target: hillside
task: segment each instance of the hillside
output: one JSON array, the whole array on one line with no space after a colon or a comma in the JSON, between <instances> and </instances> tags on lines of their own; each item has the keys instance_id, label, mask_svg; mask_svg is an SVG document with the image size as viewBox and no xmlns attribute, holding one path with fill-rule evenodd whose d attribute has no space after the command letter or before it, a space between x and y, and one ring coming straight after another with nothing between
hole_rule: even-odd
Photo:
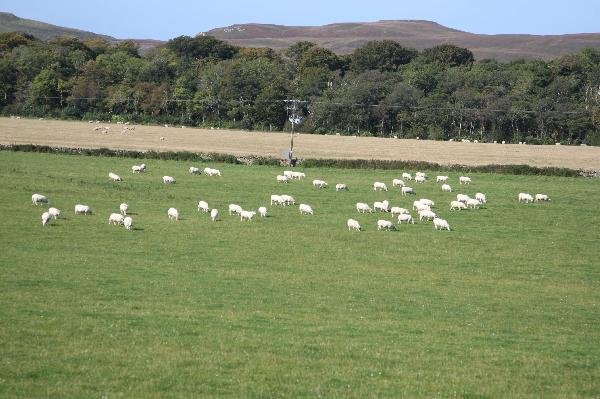
<instances>
[{"instance_id":1,"label":"hillside","mask_svg":"<svg viewBox=\"0 0 600 399\"><path fill-rule=\"evenodd\" d=\"M410 20L387 20L367 23L340 23L321 26L309 26L305 27L262 24L243 24L213 29L202 34L211 35L239 46L254 47L270 47L276 49L281 49L301 40L313 41L338 53L348 53L372 40L394 40L407 47L422 49L445 43L450 43L471 49L477 59L494 58L500 61L508 61L523 58L527 59L538 58L549 60L563 55L577 52L587 47L600 48L600 33L588 33L564 35L535 35L513 34L491 35L476 34L452 29L430 21Z\"/></svg>"}]
</instances>

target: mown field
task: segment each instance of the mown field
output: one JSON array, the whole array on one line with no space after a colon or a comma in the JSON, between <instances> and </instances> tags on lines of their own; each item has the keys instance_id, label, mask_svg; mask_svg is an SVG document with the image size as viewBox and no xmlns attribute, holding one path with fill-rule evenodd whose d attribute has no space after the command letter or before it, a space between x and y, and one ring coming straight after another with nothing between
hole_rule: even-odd
<instances>
[{"instance_id":1,"label":"mown field","mask_svg":"<svg viewBox=\"0 0 600 399\"><path fill-rule=\"evenodd\" d=\"M600 183L597 179L471 174L473 185L458 191L458 174L448 173L456 193L442 193L435 181L416 186L417 198L432 198L454 231L435 231L430 223L419 223L390 232L376 232L377 215L357 215L354 203L389 199L392 205L409 206L415 198L402 198L396 190L374 193L371 186L376 179L389 183L403 171L306 169L307 180L281 185L274 180L282 168L214 164L224 173L221 178L188 175L189 162L147 160L148 173L132 176L130 166L144 160L5 152L0 152L2 224L0 231L0 397L140 397L598 397L600 393L600 317L599 214ZM450 212L447 205L457 192L473 195L477 190L487 194L488 205L477 211ZM44 207L30 204L33 192L45 193L65 217L44 228L39 219ZM313 206L315 216L300 216L297 207L275 208L268 206L271 193L287 193ZM231 201L250 209L267 204L271 217L245 222L225 214ZM106 224L108 216L122 201L128 202L137 228L133 232ZM550 203L517 204L519 191L549 193ZM221 211L221 220L215 223L195 209L200 198ZM74 216L75 203L89 204L96 212L91 216ZM348 216L358 219L366 231L349 233L345 225ZM316 191L309 182L316 177L330 182L330 188ZM172 205L180 210L181 221L170 222L165 212ZM119 173L126 181L117 184L108 180L108 171ZM161 176L168 174L178 179L176 185L162 185ZM347 182L351 191L335 193L333 184Z\"/></svg>"}]
</instances>

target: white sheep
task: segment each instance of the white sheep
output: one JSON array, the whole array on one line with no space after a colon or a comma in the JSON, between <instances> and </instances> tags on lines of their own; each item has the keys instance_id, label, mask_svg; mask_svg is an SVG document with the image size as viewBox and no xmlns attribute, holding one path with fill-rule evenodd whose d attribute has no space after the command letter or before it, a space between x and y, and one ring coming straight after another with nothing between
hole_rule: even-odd
<instances>
[{"instance_id":1,"label":"white sheep","mask_svg":"<svg viewBox=\"0 0 600 399\"><path fill-rule=\"evenodd\" d=\"M303 172L292 172L292 179L297 179L299 180L306 177L305 173Z\"/></svg>"},{"instance_id":2,"label":"white sheep","mask_svg":"<svg viewBox=\"0 0 600 399\"><path fill-rule=\"evenodd\" d=\"M412 175L410 173L404 172L402 174L402 178L408 180L412 180Z\"/></svg>"},{"instance_id":3,"label":"white sheep","mask_svg":"<svg viewBox=\"0 0 600 399\"><path fill-rule=\"evenodd\" d=\"M471 183L471 178L466 176L460 176L459 179L459 184L464 184L466 185Z\"/></svg>"},{"instance_id":4,"label":"white sheep","mask_svg":"<svg viewBox=\"0 0 600 399\"><path fill-rule=\"evenodd\" d=\"M436 178L436 182L442 182L444 183L448 181L448 176L442 175L438 175Z\"/></svg>"},{"instance_id":5,"label":"white sheep","mask_svg":"<svg viewBox=\"0 0 600 399\"><path fill-rule=\"evenodd\" d=\"M336 189L336 191L347 191L348 189L347 185L343 183L337 183L335 187Z\"/></svg>"},{"instance_id":6,"label":"white sheep","mask_svg":"<svg viewBox=\"0 0 600 399\"><path fill-rule=\"evenodd\" d=\"M111 213L110 217L109 215L108 223L111 224L118 225L122 225L124 221L124 216L119 213Z\"/></svg>"},{"instance_id":7,"label":"white sheep","mask_svg":"<svg viewBox=\"0 0 600 399\"><path fill-rule=\"evenodd\" d=\"M413 188L407 186L403 186L401 189L401 195L404 196L411 194L414 195L416 194L413 189Z\"/></svg>"},{"instance_id":8,"label":"white sheep","mask_svg":"<svg viewBox=\"0 0 600 399\"><path fill-rule=\"evenodd\" d=\"M272 194L270 200L271 200L270 204L273 205L273 204L277 205L281 205L285 206L286 204L281 195Z\"/></svg>"},{"instance_id":9,"label":"white sheep","mask_svg":"<svg viewBox=\"0 0 600 399\"><path fill-rule=\"evenodd\" d=\"M421 183L421 184L426 182L426 177L421 175L416 175L414 179L416 183Z\"/></svg>"},{"instance_id":10,"label":"white sheep","mask_svg":"<svg viewBox=\"0 0 600 399\"><path fill-rule=\"evenodd\" d=\"M405 186L405 182L404 181L400 179L394 178L392 181L392 183L393 187L398 186Z\"/></svg>"},{"instance_id":11,"label":"white sheep","mask_svg":"<svg viewBox=\"0 0 600 399\"><path fill-rule=\"evenodd\" d=\"M424 219L429 220L433 220L436 216L436 215L433 211L429 210L423 210L419 212L419 218L421 222Z\"/></svg>"},{"instance_id":12,"label":"white sheep","mask_svg":"<svg viewBox=\"0 0 600 399\"><path fill-rule=\"evenodd\" d=\"M31 198L34 205L46 204L49 202L47 197L41 194L40 194L34 193Z\"/></svg>"},{"instance_id":13,"label":"white sheep","mask_svg":"<svg viewBox=\"0 0 600 399\"><path fill-rule=\"evenodd\" d=\"M413 204L413 209L418 211L419 212L423 211L424 210L431 210L431 208L430 206L419 201L414 201Z\"/></svg>"},{"instance_id":14,"label":"white sheep","mask_svg":"<svg viewBox=\"0 0 600 399\"><path fill-rule=\"evenodd\" d=\"M385 183L381 182L374 182L373 185L373 190L375 191L379 190L388 191L388 189Z\"/></svg>"},{"instance_id":15,"label":"white sheep","mask_svg":"<svg viewBox=\"0 0 600 399\"><path fill-rule=\"evenodd\" d=\"M385 200L380 202L378 201L374 202L373 207L374 211L378 211L387 212L389 211L389 201Z\"/></svg>"},{"instance_id":16,"label":"white sheep","mask_svg":"<svg viewBox=\"0 0 600 399\"><path fill-rule=\"evenodd\" d=\"M520 202L522 201L526 203L533 202L534 200L534 198L530 195L532 194L524 193L519 193L518 196L518 201Z\"/></svg>"},{"instance_id":17,"label":"white sheep","mask_svg":"<svg viewBox=\"0 0 600 399\"><path fill-rule=\"evenodd\" d=\"M242 221L244 220L251 221L256 214L256 212L254 211L249 211L243 210L239 212L241 222Z\"/></svg>"},{"instance_id":18,"label":"white sheep","mask_svg":"<svg viewBox=\"0 0 600 399\"><path fill-rule=\"evenodd\" d=\"M315 179L312 183L314 187L319 188L319 189L324 188L328 186L327 182L326 182L322 180Z\"/></svg>"},{"instance_id":19,"label":"white sheep","mask_svg":"<svg viewBox=\"0 0 600 399\"><path fill-rule=\"evenodd\" d=\"M359 202L357 203L356 204L356 208L359 213L364 213L368 212L370 213L373 211L368 204Z\"/></svg>"},{"instance_id":20,"label":"white sheep","mask_svg":"<svg viewBox=\"0 0 600 399\"><path fill-rule=\"evenodd\" d=\"M354 219L351 218L347 220L347 224L348 230L353 230L360 231L361 229L359 222Z\"/></svg>"},{"instance_id":21,"label":"white sheep","mask_svg":"<svg viewBox=\"0 0 600 399\"><path fill-rule=\"evenodd\" d=\"M428 178L427 174L423 172L418 171L416 172L415 173L415 177L418 176L419 176L423 177L427 179Z\"/></svg>"},{"instance_id":22,"label":"white sheep","mask_svg":"<svg viewBox=\"0 0 600 399\"><path fill-rule=\"evenodd\" d=\"M189 169L189 173L192 174L200 174L200 169L197 167L191 166Z\"/></svg>"},{"instance_id":23,"label":"white sheep","mask_svg":"<svg viewBox=\"0 0 600 399\"><path fill-rule=\"evenodd\" d=\"M175 208L169 208L167 213L170 220L178 220L179 216L179 213L177 209Z\"/></svg>"},{"instance_id":24,"label":"white sheep","mask_svg":"<svg viewBox=\"0 0 600 399\"><path fill-rule=\"evenodd\" d=\"M410 213L408 209L403 208L399 207L391 207L390 212L392 215L393 216L402 214L406 214Z\"/></svg>"},{"instance_id":25,"label":"white sheep","mask_svg":"<svg viewBox=\"0 0 600 399\"><path fill-rule=\"evenodd\" d=\"M133 220L131 216L128 216L123 219L123 223L124 227L128 230L131 230L133 227Z\"/></svg>"},{"instance_id":26,"label":"white sheep","mask_svg":"<svg viewBox=\"0 0 600 399\"><path fill-rule=\"evenodd\" d=\"M403 223L401 222L405 222L408 224L414 224L414 218L408 213L402 213L398 215L398 223L401 224Z\"/></svg>"},{"instance_id":27,"label":"white sheep","mask_svg":"<svg viewBox=\"0 0 600 399\"><path fill-rule=\"evenodd\" d=\"M283 201L284 205L290 205L295 204L295 199L291 196L286 194L282 194L281 197L281 198Z\"/></svg>"},{"instance_id":28,"label":"white sheep","mask_svg":"<svg viewBox=\"0 0 600 399\"><path fill-rule=\"evenodd\" d=\"M445 192L452 192L452 189L450 185L448 184L443 184L441 187L442 191Z\"/></svg>"},{"instance_id":29,"label":"white sheep","mask_svg":"<svg viewBox=\"0 0 600 399\"><path fill-rule=\"evenodd\" d=\"M163 176L163 183L166 184L172 184L176 182L176 180L171 176Z\"/></svg>"},{"instance_id":30,"label":"white sheep","mask_svg":"<svg viewBox=\"0 0 600 399\"><path fill-rule=\"evenodd\" d=\"M393 229L394 227L394 226L392 222L387 220L378 220L377 223L377 230L387 230L389 231Z\"/></svg>"},{"instance_id":31,"label":"white sheep","mask_svg":"<svg viewBox=\"0 0 600 399\"><path fill-rule=\"evenodd\" d=\"M535 197L534 201L549 201L551 200L547 194L543 194L539 193L535 195Z\"/></svg>"},{"instance_id":32,"label":"white sheep","mask_svg":"<svg viewBox=\"0 0 600 399\"><path fill-rule=\"evenodd\" d=\"M314 215L313 210L311 206L307 204L300 204L299 206L299 210L300 214L309 214Z\"/></svg>"},{"instance_id":33,"label":"white sheep","mask_svg":"<svg viewBox=\"0 0 600 399\"><path fill-rule=\"evenodd\" d=\"M460 201L451 201L450 206L450 211L457 210L467 209L467 207L465 203Z\"/></svg>"},{"instance_id":34,"label":"white sheep","mask_svg":"<svg viewBox=\"0 0 600 399\"><path fill-rule=\"evenodd\" d=\"M228 208L229 214L229 215L238 214L239 214L243 211L242 207L236 204L229 204Z\"/></svg>"},{"instance_id":35,"label":"white sheep","mask_svg":"<svg viewBox=\"0 0 600 399\"><path fill-rule=\"evenodd\" d=\"M59 215L60 217L61 212L58 208L52 207L51 206L48 210L48 212L54 219L58 219Z\"/></svg>"},{"instance_id":36,"label":"white sheep","mask_svg":"<svg viewBox=\"0 0 600 399\"><path fill-rule=\"evenodd\" d=\"M215 208L213 208L210 213L211 219L214 223L218 218L219 211Z\"/></svg>"},{"instance_id":37,"label":"white sheep","mask_svg":"<svg viewBox=\"0 0 600 399\"><path fill-rule=\"evenodd\" d=\"M434 201L433 201L429 199L423 198L419 200L421 203L429 206L433 208L435 205Z\"/></svg>"},{"instance_id":38,"label":"white sheep","mask_svg":"<svg viewBox=\"0 0 600 399\"><path fill-rule=\"evenodd\" d=\"M475 194L475 199L476 199L482 203L482 204L487 202L486 199L486 195L483 193L478 192L478 193Z\"/></svg>"},{"instance_id":39,"label":"white sheep","mask_svg":"<svg viewBox=\"0 0 600 399\"><path fill-rule=\"evenodd\" d=\"M140 165L134 165L131 167L132 171L132 173L140 173L145 171L146 167L145 163Z\"/></svg>"},{"instance_id":40,"label":"white sheep","mask_svg":"<svg viewBox=\"0 0 600 399\"><path fill-rule=\"evenodd\" d=\"M478 200L473 198L469 198L466 203L467 207L474 209L478 208L481 204L482 203Z\"/></svg>"},{"instance_id":41,"label":"white sheep","mask_svg":"<svg viewBox=\"0 0 600 399\"><path fill-rule=\"evenodd\" d=\"M262 206L258 208L258 210L260 217L267 217L267 208L263 206Z\"/></svg>"},{"instance_id":42,"label":"white sheep","mask_svg":"<svg viewBox=\"0 0 600 399\"><path fill-rule=\"evenodd\" d=\"M206 167L205 169L204 167L204 173L208 176L221 176L221 174L220 170L211 168L210 167Z\"/></svg>"},{"instance_id":43,"label":"white sheep","mask_svg":"<svg viewBox=\"0 0 600 399\"><path fill-rule=\"evenodd\" d=\"M437 217L433 219L433 224L435 229L438 230L445 230L443 229L450 231L450 227L447 221L443 219Z\"/></svg>"},{"instance_id":44,"label":"white sheep","mask_svg":"<svg viewBox=\"0 0 600 399\"><path fill-rule=\"evenodd\" d=\"M109 172L108 177L114 181L122 181L122 178L118 175L112 172Z\"/></svg>"},{"instance_id":45,"label":"white sheep","mask_svg":"<svg viewBox=\"0 0 600 399\"><path fill-rule=\"evenodd\" d=\"M466 204L470 197L468 195L464 194L457 194L456 198L458 202L459 201L462 202Z\"/></svg>"},{"instance_id":46,"label":"white sheep","mask_svg":"<svg viewBox=\"0 0 600 399\"><path fill-rule=\"evenodd\" d=\"M119 207L120 211L121 214L125 216L127 215L128 208L128 204L126 203L121 203Z\"/></svg>"},{"instance_id":47,"label":"white sheep","mask_svg":"<svg viewBox=\"0 0 600 399\"><path fill-rule=\"evenodd\" d=\"M286 170L287 171L283 171L283 176L288 177L286 178L291 179L294 177L292 177L294 172Z\"/></svg>"},{"instance_id":48,"label":"white sheep","mask_svg":"<svg viewBox=\"0 0 600 399\"><path fill-rule=\"evenodd\" d=\"M207 213L209 212L209 206L207 202L205 201L200 200L198 203L197 207L198 211L201 211Z\"/></svg>"},{"instance_id":49,"label":"white sheep","mask_svg":"<svg viewBox=\"0 0 600 399\"><path fill-rule=\"evenodd\" d=\"M92 214L92 210L89 206L81 204L76 204L74 208L75 215L76 214Z\"/></svg>"},{"instance_id":50,"label":"white sheep","mask_svg":"<svg viewBox=\"0 0 600 399\"><path fill-rule=\"evenodd\" d=\"M51 220L52 218L51 214L48 212L44 212L41 217L42 223L43 226L47 225Z\"/></svg>"},{"instance_id":51,"label":"white sheep","mask_svg":"<svg viewBox=\"0 0 600 399\"><path fill-rule=\"evenodd\" d=\"M288 183L288 177L284 175L277 175L276 178L277 182L282 183Z\"/></svg>"}]
</instances>

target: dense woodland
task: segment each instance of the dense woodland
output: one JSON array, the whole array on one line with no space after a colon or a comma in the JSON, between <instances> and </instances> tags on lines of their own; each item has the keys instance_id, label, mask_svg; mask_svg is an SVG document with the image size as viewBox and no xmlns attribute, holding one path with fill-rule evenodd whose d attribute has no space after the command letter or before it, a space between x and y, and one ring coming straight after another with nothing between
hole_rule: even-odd
<instances>
[{"instance_id":1,"label":"dense woodland","mask_svg":"<svg viewBox=\"0 0 600 399\"><path fill-rule=\"evenodd\" d=\"M209 36L179 37L142 55L134 43L126 41L110 44L100 39L81 41L71 38L59 38L44 42L22 33L0 33L0 112L5 115L48 116L72 119L126 121L265 130L289 130L290 102L284 100L299 99L297 112L304 120L296 129L319 134L332 133L389 137L520 142L600 145L600 50L590 49L550 61L528 60L502 63L492 60L475 60L470 50L446 44L420 51L403 47L394 41L372 41L348 55L339 55L309 42L299 42L280 53L267 48L239 48Z\"/></svg>"}]
</instances>

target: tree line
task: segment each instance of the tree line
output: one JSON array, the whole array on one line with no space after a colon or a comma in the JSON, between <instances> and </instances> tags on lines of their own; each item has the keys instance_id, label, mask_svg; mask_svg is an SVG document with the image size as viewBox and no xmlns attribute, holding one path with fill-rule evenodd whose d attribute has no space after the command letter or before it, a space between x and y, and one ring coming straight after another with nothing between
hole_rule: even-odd
<instances>
[{"instance_id":1,"label":"tree line","mask_svg":"<svg viewBox=\"0 0 600 399\"><path fill-rule=\"evenodd\" d=\"M534 144L552 143L600 145L600 50L588 49L550 61L522 60L504 63L489 59L475 60L471 51L447 43L420 51L404 47L393 41L371 41L347 55L338 55L312 42L299 42L280 52L267 48L239 48L210 36L178 37L143 54L133 42L127 41L111 44L101 39L80 40L61 36L44 43L27 34L14 32L0 34L0 111L3 115L48 116L73 119L94 119L265 130L290 129L288 99L299 99L297 112L303 117L303 123L295 129L318 134L340 134L408 138L522 142Z\"/></svg>"}]
</instances>

